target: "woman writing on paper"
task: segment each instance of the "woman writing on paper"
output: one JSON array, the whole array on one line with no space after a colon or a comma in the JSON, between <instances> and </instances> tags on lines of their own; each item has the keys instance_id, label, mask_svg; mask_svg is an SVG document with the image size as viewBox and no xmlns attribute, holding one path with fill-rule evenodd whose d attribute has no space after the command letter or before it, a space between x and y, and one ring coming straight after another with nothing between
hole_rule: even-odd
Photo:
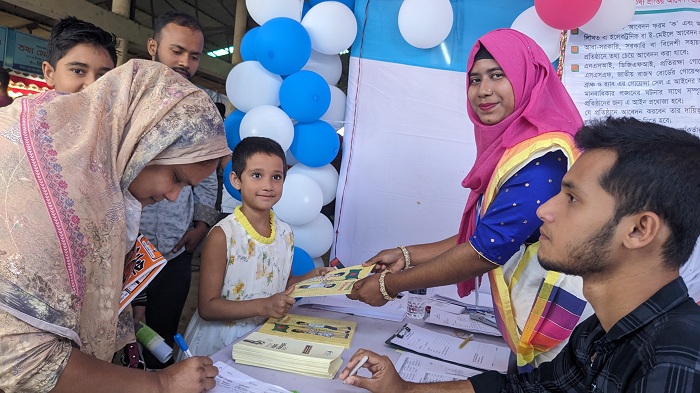
<instances>
[{"instance_id":1,"label":"woman writing on paper","mask_svg":"<svg viewBox=\"0 0 700 393\"><path fill-rule=\"evenodd\" d=\"M118 314L125 257L137 237L141 207L163 199L175 200L182 188L196 184L214 171L220 157L229 154L221 120L211 100L205 93L165 66L152 61L134 60L106 74L81 92L68 95L52 92L22 98L0 111L0 186L3 197L0 201L0 341L4 350L0 352L0 391L107 392L127 391L196 392L212 388L217 370L208 358L196 357L154 373L117 366L110 363L114 352L134 340L133 319L130 306Z\"/></svg>"},{"instance_id":2,"label":"woman writing on paper","mask_svg":"<svg viewBox=\"0 0 700 393\"><path fill-rule=\"evenodd\" d=\"M474 125L477 153L475 164L462 183L470 192L457 235L439 242L384 250L364 264L377 264L376 274L356 283L349 297L374 305L382 305L402 291L458 283L460 296L465 296L475 288L475 277L489 273L499 328L518 360L518 366L535 365L556 355L583 313L586 304L581 294L580 279L544 271L535 259L540 222L535 209L559 191L561 179L578 154L571 138L582 124L582 119L543 50L529 37L511 29L499 29L486 34L473 45L467 65L467 111ZM557 303L569 311L566 319L538 312L547 301ZM554 338L542 335L533 326L548 326L549 322L559 327Z\"/></svg>"}]
</instances>

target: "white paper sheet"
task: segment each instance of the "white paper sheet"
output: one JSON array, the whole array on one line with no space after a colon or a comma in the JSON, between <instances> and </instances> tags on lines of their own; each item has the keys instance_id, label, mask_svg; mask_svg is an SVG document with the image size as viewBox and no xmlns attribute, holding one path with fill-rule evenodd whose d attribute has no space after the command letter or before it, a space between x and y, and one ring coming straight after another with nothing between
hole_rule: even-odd
<instances>
[{"instance_id":1,"label":"white paper sheet","mask_svg":"<svg viewBox=\"0 0 700 393\"><path fill-rule=\"evenodd\" d=\"M278 386L262 382L247 375L220 361L213 364L219 369L219 373L215 379L216 383L216 387L208 392L212 393L291 393L291 392Z\"/></svg>"},{"instance_id":2,"label":"white paper sheet","mask_svg":"<svg viewBox=\"0 0 700 393\"><path fill-rule=\"evenodd\" d=\"M480 374L480 371L465 367L461 367L450 363L444 362L410 353L403 353L394 366L404 380L417 383L439 382L465 380L472 376Z\"/></svg>"},{"instance_id":3,"label":"white paper sheet","mask_svg":"<svg viewBox=\"0 0 700 393\"><path fill-rule=\"evenodd\" d=\"M301 298L296 304L299 306L305 306L356 315L379 319L394 321L403 321L406 311L406 297L390 302L380 307L374 307L359 301L350 299L345 296L324 296L320 297Z\"/></svg>"},{"instance_id":4,"label":"white paper sheet","mask_svg":"<svg viewBox=\"0 0 700 393\"><path fill-rule=\"evenodd\" d=\"M432 309L428 317L425 321L429 323L451 327L471 332L496 336L502 336L498 329L480 322L472 320L468 314L454 314L438 309Z\"/></svg>"},{"instance_id":5,"label":"white paper sheet","mask_svg":"<svg viewBox=\"0 0 700 393\"><path fill-rule=\"evenodd\" d=\"M507 372L510 353L509 347L479 342L472 340L461 348L460 347L464 340L456 336L438 333L429 330L409 323L394 336L390 339L390 343L411 351L455 363L484 370L495 370L503 373Z\"/></svg>"},{"instance_id":6,"label":"white paper sheet","mask_svg":"<svg viewBox=\"0 0 700 393\"><path fill-rule=\"evenodd\" d=\"M449 285L438 287L428 289L428 295L434 298L463 306L464 306L468 309L478 309L493 312L493 299L491 295L490 286L488 284L488 280L482 280L482 283L478 290L471 293L467 296L463 298L458 295L457 289L457 285ZM478 293L478 302L477 299L477 291Z\"/></svg>"}]
</instances>

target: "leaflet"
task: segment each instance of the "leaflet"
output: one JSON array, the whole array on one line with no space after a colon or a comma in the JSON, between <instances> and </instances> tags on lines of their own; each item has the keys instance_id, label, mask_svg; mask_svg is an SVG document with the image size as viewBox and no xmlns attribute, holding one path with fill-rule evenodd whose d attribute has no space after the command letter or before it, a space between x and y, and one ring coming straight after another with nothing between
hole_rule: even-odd
<instances>
[{"instance_id":1,"label":"leaflet","mask_svg":"<svg viewBox=\"0 0 700 393\"><path fill-rule=\"evenodd\" d=\"M406 381L419 383L442 382L464 380L481 373L480 371L465 367L458 366L451 363L444 362L407 352L404 352L396 363L395 367L401 377Z\"/></svg>"},{"instance_id":2,"label":"leaflet","mask_svg":"<svg viewBox=\"0 0 700 393\"><path fill-rule=\"evenodd\" d=\"M365 267L358 265L329 272L324 276L318 276L300 282L295 285L295 289L290 296L295 298L302 297L337 295L342 295L350 293L355 282L368 276L375 265Z\"/></svg>"}]
</instances>

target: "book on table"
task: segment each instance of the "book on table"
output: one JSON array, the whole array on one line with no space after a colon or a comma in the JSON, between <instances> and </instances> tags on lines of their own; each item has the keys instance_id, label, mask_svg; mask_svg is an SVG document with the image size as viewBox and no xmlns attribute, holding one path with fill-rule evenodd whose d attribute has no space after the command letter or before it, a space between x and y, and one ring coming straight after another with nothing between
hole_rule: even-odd
<instances>
[{"instance_id":1,"label":"book on table","mask_svg":"<svg viewBox=\"0 0 700 393\"><path fill-rule=\"evenodd\" d=\"M292 338L304 341L316 342L337 345L347 348L351 348L351 344L356 328L356 322L289 314L282 318L269 318L260 328L257 332L273 335Z\"/></svg>"},{"instance_id":2,"label":"book on table","mask_svg":"<svg viewBox=\"0 0 700 393\"><path fill-rule=\"evenodd\" d=\"M310 342L298 340L286 337L271 335L258 332L253 332L232 346L232 359L239 364L248 365L328 379L332 379L340 368L343 362L341 355L344 348L337 345Z\"/></svg>"}]
</instances>

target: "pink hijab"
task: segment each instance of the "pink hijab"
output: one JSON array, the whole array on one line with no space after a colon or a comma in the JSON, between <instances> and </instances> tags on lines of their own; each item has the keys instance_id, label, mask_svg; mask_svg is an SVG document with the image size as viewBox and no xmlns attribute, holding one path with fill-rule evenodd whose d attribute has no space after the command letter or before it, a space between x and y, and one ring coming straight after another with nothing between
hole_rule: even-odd
<instances>
[{"instance_id":1,"label":"pink hijab","mask_svg":"<svg viewBox=\"0 0 700 393\"><path fill-rule=\"evenodd\" d=\"M474 127L477 154L474 166L462 182L463 187L471 189L463 215L458 235L458 244L464 243L474 233L476 225L476 206L480 196L484 193L500 159L506 150L526 140L548 132L563 132L574 135L583 124L582 118L543 50L530 37L511 29L498 29L483 35L473 46L469 56L467 73L473 68L475 55L483 45L500 65L513 88L515 103L514 112L496 125L486 125L481 122L469 103L467 103L467 110ZM458 284L459 296L467 296L474 288L473 279Z\"/></svg>"}]
</instances>

